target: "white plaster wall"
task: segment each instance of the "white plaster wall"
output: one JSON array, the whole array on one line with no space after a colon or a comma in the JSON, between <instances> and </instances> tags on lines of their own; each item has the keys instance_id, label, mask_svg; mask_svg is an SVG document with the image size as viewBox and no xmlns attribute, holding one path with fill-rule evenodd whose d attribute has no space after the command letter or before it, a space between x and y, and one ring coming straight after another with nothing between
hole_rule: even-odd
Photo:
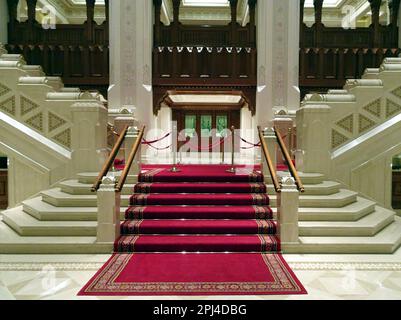
<instances>
[{"instance_id":1,"label":"white plaster wall","mask_svg":"<svg viewBox=\"0 0 401 320\"><path fill-rule=\"evenodd\" d=\"M8 19L8 11L7 0L0 0L0 43L6 44L8 41L8 37L7 33L8 27L7 29Z\"/></svg>"}]
</instances>

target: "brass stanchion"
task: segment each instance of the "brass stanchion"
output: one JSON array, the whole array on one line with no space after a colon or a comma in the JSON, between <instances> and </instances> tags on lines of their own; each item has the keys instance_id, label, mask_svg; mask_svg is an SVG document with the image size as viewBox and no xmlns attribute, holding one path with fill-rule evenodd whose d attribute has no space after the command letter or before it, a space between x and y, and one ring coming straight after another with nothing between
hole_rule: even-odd
<instances>
[{"instance_id":1,"label":"brass stanchion","mask_svg":"<svg viewBox=\"0 0 401 320\"><path fill-rule=\"evenodd\" d=\"M177 129L176 125L173 126L172 143L173 161L173 165L171 169L170 168L170 172L178 172L182 171L177 167L177 144L178 140L177 133Z\"/></svg>"},{"instance_id":2,"label":"brass stanchion","mask_svg":"<svg viewBox=\"0 0 401 320\"><path fill-rule=\"evenodd\" d=\"M292 159L294 153L293 150L293 128L291 127L288 129L289 133L288 131L289 148L288 148Z\"/></svg>"},{"instance_id":3,"label":"brass stanchion","mask_svg":"<svg viewBox=\"0 0 401 320\"><path fill-rule=\"evenodd\" d=\"M236 171L234 165L234 152L235 146L234 133L235 127L233 126L231 127L232 143L232 151L231 168L227 170L226 171L226 172L233 173L237 172Z\"/></svg>"}]
</instances>

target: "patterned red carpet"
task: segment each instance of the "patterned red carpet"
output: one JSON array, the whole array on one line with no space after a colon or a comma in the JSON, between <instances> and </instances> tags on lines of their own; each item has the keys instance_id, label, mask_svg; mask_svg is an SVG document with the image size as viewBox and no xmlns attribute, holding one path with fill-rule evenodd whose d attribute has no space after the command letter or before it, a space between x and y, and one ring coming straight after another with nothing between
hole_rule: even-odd
<instances>
[{"instance_id":1,"label":"patterned red carpet","mask_svg":"<svg viewBox=\"0 0 401 320\"><path fill-rule=\"evenodd\" d=\"M157 296L170 295L174 296L191 295L257 295L306 294L305 289L288 266L280 254L233 253L229 254L215 253L198 254L194 253L185 254L179 253L161 254L130 253L132 254L115 254L79 293L79 295L94 295L100 296L105 295L122 296L126 295L147 296Z\"/></svg>"},{"instance_id":2,"label":"patterned red carpet","mask_svg":"<svg viewBox=\"0 0 401 320\"><path fill-rule=\"evenodd\" d=\"M115 254L80 293L84 295L170 295L178 295L263 294L290 294L305 293L304 289L292 272L280 254L280 243L277 233L277 223L273 218L262 174L247 167L238 167L235 174L225 171L230 167L223 165L179 165L180 172L172 173L169 166L146 166L140 175L125 216L126 220L121 223L121 236L115 243Z\"/></svg>"}]
</instances>

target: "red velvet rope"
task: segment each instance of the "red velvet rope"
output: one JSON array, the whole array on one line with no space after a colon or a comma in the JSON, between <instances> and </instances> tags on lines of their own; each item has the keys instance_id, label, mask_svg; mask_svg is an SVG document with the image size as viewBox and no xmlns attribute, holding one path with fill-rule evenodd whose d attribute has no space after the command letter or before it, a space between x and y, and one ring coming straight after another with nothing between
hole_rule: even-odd
<instances>
[{"instance_id":1,"label":"red velvet rope","mask_svg":"<svg viewBox=\"0 0 401 320\"><path fill-rule=\"evenodd\" d=\"M143 140L142 144L146 144L148 145L153 144L157 142L159 142L163 140L172 134L170 133L172 132L168 133L164 136L158 139L150 141L148 141L144 139Z\"/></svg>"},{"instance_id":2,"label":"red velvet rope","mask_svg":"<svg viewBox=\"0 0 401 320\"><path fill-rule=\"evenodd\" d=\"M236 134L237 136L238 137L239 137L242 142L246 143L252 147L242 147L242 149L250 149L254 147L260 147L261 143L260 142L256 143L257 144L248 141Z\"/></svg>"},{"instance_id":3,"label":"red velvet rope","mask_svg":"<svg viewBox=\"0 0 401 320\"><path fill-rule=\"evenodd\" d=\"M218 143L213 144L209 144L209 146L207 147L202 148L202 147L192 145L188 140L187 144L192 148L197 148L202 151L206 151L219 145L222 145L224 143L225 139L220 140Z\"/></svg>"}]
</instances>

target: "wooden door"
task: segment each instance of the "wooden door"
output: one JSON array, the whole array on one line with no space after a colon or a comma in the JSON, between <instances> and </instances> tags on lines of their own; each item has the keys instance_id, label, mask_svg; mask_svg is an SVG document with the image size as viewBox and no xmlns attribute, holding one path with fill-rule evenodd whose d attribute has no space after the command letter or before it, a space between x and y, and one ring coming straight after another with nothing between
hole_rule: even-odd
<instances>
[{"instance_id":1,"label":"wooden door","mask_svg":"<svg viewBox=\"0 0 401 320\"><path fill-rule=\"evenodd\" d=\"M240 110L220 110L173 110L173 120L177 122L177 126L178 132L185 132L186 141L178 141L178 148L196 136L198 137L197 142L199 152L209 152L213 151L212 145L219 139L223 140L225 137L225 129L229 129L233 125L236 129L240 128Z\"/></svg>"},{"instance_id":2,"label":"wooden door","mask_svg":"<svg viewBox=\"0 0 401 320\"><path fill-rule=\"evenodd\" d=\"M8 183L7 170L0 169L0 209L6 209L8 206L8 192L7 187L8 189Z\"/></svg>"}]
</instances>

